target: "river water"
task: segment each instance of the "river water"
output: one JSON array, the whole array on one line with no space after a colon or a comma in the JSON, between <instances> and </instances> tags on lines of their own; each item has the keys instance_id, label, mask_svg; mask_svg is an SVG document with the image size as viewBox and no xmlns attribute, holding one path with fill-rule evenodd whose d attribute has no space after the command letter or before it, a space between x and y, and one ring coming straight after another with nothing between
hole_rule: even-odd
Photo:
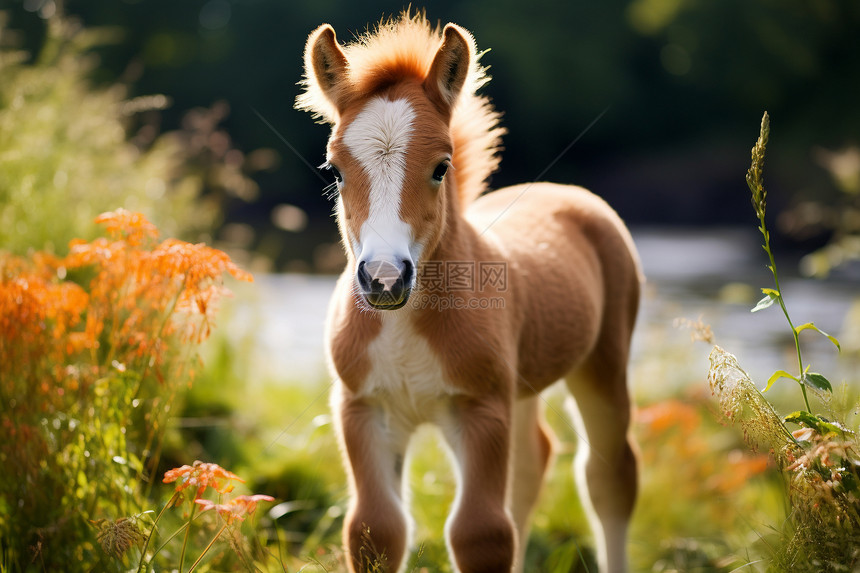
<instances>
[{"instance_id":1,"label":"river water","mask_svg":"<svg viewBox=\"0 0 860 573\"><path fill-rule=\"evenodd\" d=\"M776 369L796 370L792 338L784 318L777 305L753 315L749 310L761 296L759 288L774 286L755 231L728 229L707 231L651 229L632 230L648 280L634 343L633 358L635 384L653 389L665 383L667 394L678 390L671 385L705 379L709 345L689 343L689 333L672 326L676 318L700 319L711 326L717 343L738 356L741 363L755 381L765 381ZM289 274L256 275L254 285L239 286L223 320L228 336L236 341L252 339L252 344L243 344L254 365L252 379L318 384L327 379L323 347L325 313L336 277ZM822 281L796 278L797 260L780 261L781 286L795 325L810 322L835 335L846 332L859 317L855 309L852 320L847 318L860 293L857 281L848 279ZM837 359L835 350L825 338L806 332L802 337L805 361L814 363L814 370L830 373L831 381L859 378ZM654 361L666 364L665 353L673 354L671 375L647 364Z\"/></svg>"}]
</instances>

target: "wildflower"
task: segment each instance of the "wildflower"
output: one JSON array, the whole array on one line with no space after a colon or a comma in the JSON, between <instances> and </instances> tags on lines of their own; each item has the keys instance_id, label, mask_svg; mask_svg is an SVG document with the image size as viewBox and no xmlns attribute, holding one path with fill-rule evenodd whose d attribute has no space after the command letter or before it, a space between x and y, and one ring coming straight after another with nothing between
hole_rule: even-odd
<instances>
[{"instance_id":1,"label":"wildflower","mask_svg":"<svg viewBox=\"0 0 860 573\"><path fill-rule=\"evenodd\" d=\"M103 224L111 236L118 239L125 237L129 244L133 246L140 246L148 239L153 239L157 238L158 234L157 228L144 217L141 213L133 212L121 208L111 212L102 213L94 221L99 224Z\"/></svg>"},{"instance_id":2,"label":"wildflower","mask_svg":"<svg viewBox=\"0 0 860 573\"><path fill-rule=\"evenodd\" d=\"M46 522L60 523L56 539L67 539L71 548L79 546L84 536L65 518L68 508L38 494L51 479L78 484L78 497L94 500L87 511L97 515L113 514L139 499L127 483L130 464L111 463L106 460L138 458L153 445L159 451L173 399L181 394L181 382L190 382L190 370L199 358L194 351L198 343L208 336L220 297L228 293L220 281L225 272L250 280L220 251L171 239L158 243L156 229L140 214L120 210L99 216L98 222L106 227L105 237L72 241L64 258L37 251L24 258L0 252L0 401L10 414L0 421L0 459L19 472L21 483L35 484L24 493L15 489L0 493L0 499L13 492L22 507L20 531L32 530ZM210 487L225 494L240 478L214 464L198 463L166 472L164 482L177 482L174 498L180 501L189 487L197 499ZM148 529L134 517L94 520L91 533L108 555L122 559ZM135 420L120 433L106 432L104 424L115 425L119 419ZM132 468L137 475L149 474L159 461L154 455L145 467ZM142 403L147 415L138 417L135 411ZM63 569L50 561L42 569ZM107 469L103 476L93 475L94 468Z\"/></svg>"},{"instance_id":3,"label":"wildflower","mask_svg":"<svg viewBox=\"0 0 860 573\"><path fill-rule=\"evenodd\" d=\"M655 434L660 434L674 427L679 427L684 435L693 434L701 424L701 417L694 406L677 400L669 400L656 403L638 410L636 414L638 421L646 426L648 430Z\"/></svg>"},{"instance_id":4,"label":"wildflower","mask_svg":"<svg viewBox=\"0 0 860 573\"><path fill-rule=\"evenodd\" d=\"M123 517L113 521L103 519L90 522L99 527L99 531L97 535L97 539L105 553L115 558L120 559L133 545L141 543L144 539L144 536L137 526L136 519L131 519Z\"/></svg>"},{"instance_id":5,"label":"wildflower","mask_svg":"<svg viewBox=\"0 0 860 573\"><path fill-rule=\"evenodd\" d=\"M196 499L195 502L203 507L202 511L213 509L229 524L235 521L243 521L247 515L254 513L258 502L261 501L274 501L273 497L266 495L257 494L249 496L244 495L238 496L224 504L217 504L209 500L203 499Z\"/></svg>"},{"instance_id":6,"label":"wildflower","mask_svg":"<svg viewBox=\"0 0 860 573\"><path fill-rule=\"evenodd\" d=\"M180 492L190 487L197 487L194 499L198 500L209 486L222 494L232 491L233 486L230 482L234 480L245 483L243 479L214 463L206 463L199 461L195 461L192 466L185 465L167 471L163 479L163 483L170 483L179 480L174 491Z\"/></svg>"},{"instance_id":7,"label":"wildflower","mask_svg":"<svg viewBox=\"0 0 860 573\"><path fill-rule=\"evenodd\" d=\"M701 315L695 322L691 320L683 317L676 318L673 322L674 328L685 329L690 329L691 333L691 340L694 342L701 341L713 345L715 341L711 326L703 322Z\"/></svg>"}]
</instances>

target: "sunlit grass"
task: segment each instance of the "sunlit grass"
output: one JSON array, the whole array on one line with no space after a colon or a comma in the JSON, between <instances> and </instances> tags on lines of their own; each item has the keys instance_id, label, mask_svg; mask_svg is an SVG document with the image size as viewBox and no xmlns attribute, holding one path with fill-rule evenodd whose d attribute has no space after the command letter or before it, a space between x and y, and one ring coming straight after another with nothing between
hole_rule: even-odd
<instances>
[{"instance_id":1,"label":"sunlit grass","mask_svg":"<svg viewBox=\"0 0 860 573\"><path fill-rule=\"evenodd\" d=\"M661 380L675 390L668 394L661 386L639 381L634 431L641 451L640 496L630 535L631 566L633 571L730 571L745 564L748 571L766 570L754 561L767 558L778 538L778 530L785 515L783 481L761 456L746 452L739 430L716 423L716 404L711 400L704 377L691 378L685 365L692 355L699 355L702 368L706 368L706 347L692 347L685 334L677 332L664 341L671 349L660 355L661 366L649 365L648 371L661 370ZM283 517L277 521L290 570L344 571L339 547L341 518L347 502L346 481L330 422L327 400L328 379L312 380L271 380L258 387L266 399L234 402L231 419L244 421L243 447L247 455L241 466L246 474L267 476L267 487L253 486L301 508L290 514L292 525ZM545 414L559 441L554 463L535 511L526 571L595 571L592 540L577 493L572 471L576 439L564 406L564 394L559 387L545 395ZM437 431L425 427L414 437L408 478L414 522L414 549L409 562L409 571L451 571L442 532L455 492L455 476ZM206 379L224 381L223 377L208 373ZM633 363L634 373L642 364Z\"/></svg>"}]
</instances>

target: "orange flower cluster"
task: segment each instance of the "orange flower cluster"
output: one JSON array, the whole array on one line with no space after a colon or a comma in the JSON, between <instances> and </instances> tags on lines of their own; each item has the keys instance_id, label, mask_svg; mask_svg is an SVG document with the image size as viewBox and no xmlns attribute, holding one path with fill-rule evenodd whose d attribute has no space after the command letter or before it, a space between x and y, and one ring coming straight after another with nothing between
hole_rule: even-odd
<instances>
[{"instance_id":1,"label":"orange flower cluster","mask_svg":"<svg viewBox=\"0 0 860 573\"><path fill-rule=\"evenodd\" d=\"M678 400L670 399L641 408L635 413L643 442L658 443L662 446L654 449L662 459L647 460L647 465L662 465L671 459L673 470L678 476L687 475L686 479L679 479L680 483L696 486L688 493L692 496L701 495L712 492L728 493L740 490L753 476L763 473L769 466L769 459L767 455L745 453L740 450L725 452L715 451L712 445L703 439L701 428L703 419L696 405Z\"/></svg>"},{"instance_id":2,"label":"orange flower cluster","mask_svg":"<svg viewBox=\"0 0 860 573\"><path fill-rule=\"evenodd\" d=\"M32 263L13 257L0 255L0 354L3 358L4 370L9 369L8 374L38 363L43 354L58 360L79 349L73 329L77 326L89 302L89 295L79 286L69 282L61 282L56 279L58 260L42 253L35 255Z\"/></svg>"},{"instance_id":3,"label":"orange flower cluster","mask_svg":"<svg viewBox=\"0 0 860 573\"><path fill-rule=\"evenodd\" d=\"M124 209L119 209L112 212L103 213L96 218L95 222L104 226L111 238L116 239L124 238L131 246L143 246L147 241L156 239L158 235L157 228L140 213L130 212Z\"/></svg>"},{"instance_id":4,"label":"orange flower cluster","mask_svg":"<svg viewBox=\"0 0 860 573\"><path fill-rule=\"evenodd\" d=\"M164 474L163 483L177 482L175 492L180 493L190 488L196 488L193 502L203 507L202 511L215 510L229 525L236 521L243 521L247 515L251 514L255 511L258 501L274 501L274 497L259 494L253 495L240 495L224 503L218 503L201 497L209 487L221 494L226 494L233 490L232 481L245 482L240 477L214 463L207 463L197 460L190 466L186 465L169 470ZM182 497L176 497L177 504Z\"/></svg>"},{"instance_id":5,"label":"orange flower cluster","mask_svg":"<svg viewBox=\"0 0 860 573\"><path fill-rule=\"evenodd\" d=\"M163 479L163 483L171 483L178 480L175 491L181 492L191 487L197 487L194 500L198 500L204 493L210 487L223 494L232 491L233 486L230 482L234 480L245 483L242 479L217 464L198 461L194 462L192 466L184 465L166 472Z\"/></svg>"},{"instance_id":6,"label":"orange flower cluster","mask_svg":"<svg viewBox=\"0 0 860 573\"><path fill-rule=\"evenodd\" d=\"M259 501L274 501L273 497L266 495L255 494L250 496L244 495L236 497L224 504L217 504L209 500L203 499L198 499L194 502L204 507L202 511L215 510L229 525L236 521L243 521L246 516L254 512Z\"/></svg>"},{"instance_id":7,"label":"orange flower cluster","mask_svg":"<svg viewBox=\"0 0 860 573\"><path fill-rule=\"evenodd\" d=\"M74 241L64 264L69 268L96 266L97 275L90 284L91 296L112 303L88 315L86 331L89 341L96 343L108 325L111 341L129 344L139 356L158 350L157 340L181 331L183 340L198 343L207 338L211 331L212 303L226 292L218 281L225 272L240 280L251 281L251 275L234 265L225 253L202 244L192 244L170 238L156 245L157 231L142 215L121 210L99 216L96 220L107 227L111 239L101 238L91 242ZM163 324L153 339L150 326L153 319Z\"/></svg>"},{"instance_id":8,"label":"orange flower cluster","mask_svg":"<svg viewBox=\"0 0 860 573\"><path fill-rule=\"evenodd\" d=\"M227 293L221 281L225 274L250 282L251 276L234 265L225 253L201 244L194 245L173 239L159 241L157 230L143 215L121 209L100 215L96 221L106 229L106 236L92 241L73 240L65 258L37 252L25 258L0 253L0 405L0 430L7 439L0 440L0 459L19 473L18 484L34 484L57 472L67 472L72 482L87 474L87 487L79 487L77 494L102 502L101 481L86 473L105 464L119 472L131 471L129 466L111 463L111 459L142 459L150 468L134 467L139 476L156 466L165 421L180 387L191 378L195 346L209 336L219 297ZM0 505L17 508L20 514L42 515L54 510L32 495L20 506L20 487L0 491Z\"/></svg>"},{"instance_id":9,"label":"orange flower cluster","mask_svg":"<svg viewBox=\"0 0 860 573\"><path fill-rule=\"evenodd\" d=\"M90 361L107 368L114 362L143 371L154 368L156 376L163 377L162 366L169 346L165 341L177 334L182 342L199 343L210 335L215 303L226 291L220 280L225 272L240 280L251 281L251 276L234 265L225 253L202 244L196 245L173 239L157 243L157 229L140 214L121 209L100 216L95 220L106 227L109 236L88 242L76 240L71 243L69 255L62 259L38 252L29 260L0 254L0 353L7 374L38 375L29 388L51 385L34 365L58 365L80 362L82 352L90 353ZM86 291L79 283L88 277L92 277ZM52 383L62 385L62 381L55 378ZM74 272L76 282L67 278Z\"/></svg>"}]
</instances>

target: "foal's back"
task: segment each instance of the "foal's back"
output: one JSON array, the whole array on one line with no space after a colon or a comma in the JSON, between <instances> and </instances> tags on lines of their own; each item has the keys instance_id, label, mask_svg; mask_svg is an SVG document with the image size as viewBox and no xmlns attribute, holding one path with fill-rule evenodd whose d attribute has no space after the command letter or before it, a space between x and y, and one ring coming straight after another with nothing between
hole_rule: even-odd
<instances>
[{"instance_id":1,"label":"foal's back","mask_svg":"<svg viewBox=\"0 0 860 573\"><path fill-rule=\"evenodd\" d=\"M504 188L483 196L469 207L466 217L478 233L494 242L507 262L507 279L518 317L520 394L538 391L566 375L589 358L601 336L629 340L630 332L605 332L622 326L605 323L609 304L630 316L629 327L631 331L638 304L641 273L638 256L629 233L617 213L603 200L581 187L540 182Z\"/></svg>"}]
</instances>

